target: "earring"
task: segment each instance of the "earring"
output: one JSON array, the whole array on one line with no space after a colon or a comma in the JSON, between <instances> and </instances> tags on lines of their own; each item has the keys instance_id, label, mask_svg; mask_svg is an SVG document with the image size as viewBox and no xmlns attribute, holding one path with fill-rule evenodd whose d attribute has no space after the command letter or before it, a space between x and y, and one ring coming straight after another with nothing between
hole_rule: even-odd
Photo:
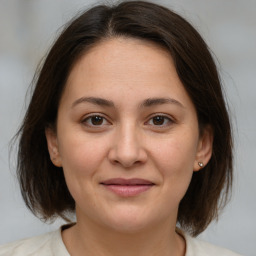
<instances>
[{"instance_id":1,"label":"earring","mask_svg":"<svg viewBox=\"0 0 256 256\"><path fill-rule=\"evenodd\" d=\"M201 168L205 166L204 165L202 162L198 162L198 164Z\"/></svg>"}]
</instances>

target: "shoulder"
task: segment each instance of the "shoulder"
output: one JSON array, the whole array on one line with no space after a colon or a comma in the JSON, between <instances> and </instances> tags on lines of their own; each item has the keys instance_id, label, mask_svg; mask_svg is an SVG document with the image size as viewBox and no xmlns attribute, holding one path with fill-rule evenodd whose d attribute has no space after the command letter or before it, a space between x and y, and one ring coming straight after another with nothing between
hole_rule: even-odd
<instances>
[{"instance_id":1,"label":"shoulder","mask_svg":"<svg viewBox=\"0 0 256 256\"><path fill-rule=\"evenodd\" d=\"M48 255L49 256L54 255L69 256L69 255L62 241L61 235L61 231L59 228L59 230L42 235L10 243L4 245L0 245L0 256L22 256L26 255L33 256L37 255L38 256Z\"/></svg>"},{"instance_id":2,"label":"shoulder","mask_svg":"<svg viewBox=\"0 0 256 256\"><path fill-rule=\"evenodd\" d=\"M186 241L186 255L184 256L217 256L215 255L222 256L241 256L241 255L224 248L219 247L209 243L196 238L192 238L192 237L186 234L182 233Z\"/></svg>"}]
</instances>

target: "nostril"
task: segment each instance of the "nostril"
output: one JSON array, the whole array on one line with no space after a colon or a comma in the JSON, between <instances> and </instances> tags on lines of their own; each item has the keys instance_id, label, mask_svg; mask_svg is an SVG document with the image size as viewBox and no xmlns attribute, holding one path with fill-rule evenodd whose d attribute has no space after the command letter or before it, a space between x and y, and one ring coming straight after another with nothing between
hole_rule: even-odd
<instances>
[{"instance_id":1,"label":"nostril","mask_svg":"<svg viewBox=\"0 0 256 256\"><path fill-rule=\"evenodd\" d=\"M145 150L139 145L135 146L137 147L132 147L128 145L119 145L119 144L112 148L111 148L108 154L108 160L114 165L119 165L125 168L129 168L135 166L140 165L146 162L147 158L147 154Z\"/></svg>"}]
</instances>

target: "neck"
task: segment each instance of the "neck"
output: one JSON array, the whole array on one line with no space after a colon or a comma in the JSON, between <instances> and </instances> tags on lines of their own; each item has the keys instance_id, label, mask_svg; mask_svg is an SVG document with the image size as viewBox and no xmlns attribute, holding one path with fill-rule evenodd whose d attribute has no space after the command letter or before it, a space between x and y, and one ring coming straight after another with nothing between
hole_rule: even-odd
<instances>
[{"instance_id":1,"label":"neck","mask_svg":"<svg viewBox=\"0 0 256 256\"><path fill-rule=\"evenodd\" d=\"M175 225L170 226L170 222L156 225L149 228L134 232L122 232L99 226L94 223L85 223L77 221L77 224L68 229L63 232L63 240L68 250L71 255L106 256L128 256L132 255L141 256L185 256L185 242L183 238L175 232Z\"/></svg>"}]
</instances>

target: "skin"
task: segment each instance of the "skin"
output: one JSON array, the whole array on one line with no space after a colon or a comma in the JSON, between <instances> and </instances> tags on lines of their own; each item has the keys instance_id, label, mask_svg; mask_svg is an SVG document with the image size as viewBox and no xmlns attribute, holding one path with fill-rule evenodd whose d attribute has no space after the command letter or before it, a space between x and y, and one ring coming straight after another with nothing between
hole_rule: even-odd
<instances>
[{"instance_id":1,"label":"skin","mask_svg":"<svg viewBox=\"0 0 256 256\"><path fill-rule=\"evenodd\" d=\"M70 74L59 105L56 132L50 129L46 130L49 152L55 165L63 168L68 188L76 203L77 224L62 233L64 243L71 255L119 255L151 255L172 256L185 255L185 240L175 232L178 207L189 185L193 172L200 169L198 162L202 162L206 165L212 154L212 129L205 129L201 136L199 134L198 121L195 108L184 88L176 72L171 56L167 51L152 43L136 39L114 38L100 43L86 53L76 64ZM138 195L130 197L122 197L108 190L99 183L110 178L139 178L151 181L155 186ZM99 97L113 102L114 107L100 105L85 101L84 97ZM154 98L170 98L171 102L140 107L144 100ZM91 118L93 114L101 117L98 122ZM153 117L165 115L158 121Z\"/></svg>"}]
</instances>

